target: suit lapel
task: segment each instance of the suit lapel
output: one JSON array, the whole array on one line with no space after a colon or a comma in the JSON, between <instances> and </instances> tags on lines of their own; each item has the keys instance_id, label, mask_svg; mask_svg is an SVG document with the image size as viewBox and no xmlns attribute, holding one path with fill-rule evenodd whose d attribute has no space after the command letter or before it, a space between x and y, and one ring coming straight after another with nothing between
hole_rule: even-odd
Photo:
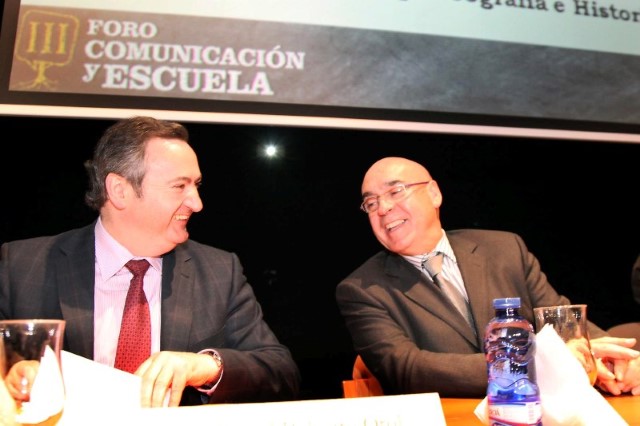
<instances>
[{"instance_id":1,"label":"suit lapel","mask_svg":"<svg viewBox=\"0 0 640 426\"><path fill-rule=\"evenodd\" d=\"M474 318L479 339L483 339L486 325L494 315L490 293L488 290L489 286L488 268L487 267L488 259L482 255L478 243L466 239L458 234L454 234L446 233L458 261L458 263L464 283L469 299L470 306Z\"/></svg>"},{"instance_id":2,"label":"suit lapel","mask_svg":"<svg viewBox=\"0 0 640 426\"><path fill-rule=\"evenodd\" d=\"M399 255L390 254L387 260L385 267L387 274L393 276L396 281L394 285L401 289L407 297L434 315L454 329L462 336L477 347L477 339L473 332L469 327L465 320L442 292L422 273Z\"/></svg>"},{"instance_id":3,"label":"suit lapel","mask_svg":"<svg viewBox=\"0 0 640 426\"><path fill-rule=\"evenodd\" d=\"M183 350L187 348L192 327L192 312L184 307L193 306L193 293L195 274L191 257L183 245L180 245L163 257L162 286L161 325L161 350Z\"/></svg>"},{"instance_id":4,"label":"suit lapel","mask_svg":"<svg viewBox=\"0 0 640 426\"><path fill-rule=\"evenodd\" d=\"M94 335L94 299L95 277L95 259L94 224L80 229L67 239L61 242L58 248L51 251L52 259L48 260L47 264L55 269L55 277L63 319L67 320L65 331L65 341L62 346L67 350L89 359L93 359Z\"/></svg>"}]
</instances>

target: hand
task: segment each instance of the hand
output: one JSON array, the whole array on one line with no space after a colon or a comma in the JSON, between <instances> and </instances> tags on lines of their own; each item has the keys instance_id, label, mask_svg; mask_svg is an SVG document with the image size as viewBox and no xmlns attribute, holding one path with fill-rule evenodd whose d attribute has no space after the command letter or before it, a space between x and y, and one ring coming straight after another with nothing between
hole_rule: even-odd
<instances>
[{"instance_id":1,"label":"hand","mask_svg":"<svg viewBox=\"0 0 640 426\"><path fill-rule=\"evenodd\" d=\"M17 411L16 403L9 393L5 383L0 380L0 426L17 426L17 423L15 422L15 418Z\"/></svg>"},{"instance_id":2,"label":"hand","mask_svg":"<svg viewBox=\"0 0 640 426\"><path fill-rule=\"evenodd\" d=\"M628 362L626 370L623 372L613 371L616 375L620 391L624 393L629 392L634 395L640 395L640 357L629 361Z\"/></svg>"},{"instance_id":3,"label":"hand","mask_svg":"<svg viewBox=\"0 0 640 426\"><path fill-rule=\"evenodd\" d=\"M597 368L596 361L588 341L585 337L572 339L566 342L566 345L576 359L580 362L588 376L592 386L597 380Z\"/></svg>"},{"instance_id":4,"label":"hand","mask_svg":"<svg viewBox=\"0 0 640 426\"><path fill-rule=\"evenodd\" d=\"M614 395L619 395L624 392L636 392L633 394L640 394L640 352L629 348L635 346L635 338L603 337L591 340L591 346L597 360L598 368L598 387Z\"/></svg>"},{"instance_id":5,"label":"hand","mask_svg":"<svg viewBox=\"0 0 640 426\"><path fill-rule=\"evenodd\" d=\"M5 378L5 382L10 395L15 401L22 402L29 401L31 389L38 371L39 365L39 361L33 360L22 360L15 363L8 372Z\"/></svg>"},{"instance_id":6,"label":"hand","mask_svg":"<svg viewBox=\"0 0 640 426\"><path fill-rule=\"evenodd\" d=\"M180 402L184 388L188 386L198 387L216 378L219 374L219 368L210 355L185 352L160 351L154 354L143 363L134 374L142 378L141 389L141 407L162 407L169 392L168 407L177 407Z\"/></svg>"}]
</instances>

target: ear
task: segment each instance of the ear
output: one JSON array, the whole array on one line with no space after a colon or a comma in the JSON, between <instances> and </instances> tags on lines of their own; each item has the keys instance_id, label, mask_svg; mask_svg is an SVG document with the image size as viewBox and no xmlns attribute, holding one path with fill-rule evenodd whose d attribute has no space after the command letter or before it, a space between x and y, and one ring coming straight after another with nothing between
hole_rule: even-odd
<instances>
[{"instance_id":1,"label":"ear","mask_svg":"<svg viewBox=\"0 0 640 426\"><path fill-rule=\"evenodd\" d=\"M441 206L443 199L442 194L436 181L432 180L428 185L427 189L433 205L435 208L439 208Z\"/></svg>"},{"instance_id":2,"label":"ear","mask_svg":"<svg viewBox=\"0 0 640 426\"><path fill-rule=\"evenodd\" d=\"M129 197L133 190L128 181L123 177L115 173L109 173L105 180L105 187L109 201L113 204L116 209L122 209L126 207L127 203L127 198Z\"/></svg>"}]
</instances>

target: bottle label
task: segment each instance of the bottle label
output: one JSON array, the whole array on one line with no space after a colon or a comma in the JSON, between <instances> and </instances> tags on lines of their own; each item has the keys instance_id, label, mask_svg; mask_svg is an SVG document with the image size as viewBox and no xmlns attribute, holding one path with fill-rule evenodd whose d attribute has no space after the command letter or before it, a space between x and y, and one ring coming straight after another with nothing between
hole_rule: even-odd
<instances>
[{"instance_id":1,"label":"bottle label","mask_svg":"<svg viewBox=\"0 0 640 426\"><path fill-rule=\"evenodd\" d=\"M528 402L516 403L512 402L503 404L490 404L488 408L490 422L490 426L529 426L533 425L538 426L542 425L541 421L542 413L541 403L538 401L534 402Z\"/></svg>"}]
</instances>

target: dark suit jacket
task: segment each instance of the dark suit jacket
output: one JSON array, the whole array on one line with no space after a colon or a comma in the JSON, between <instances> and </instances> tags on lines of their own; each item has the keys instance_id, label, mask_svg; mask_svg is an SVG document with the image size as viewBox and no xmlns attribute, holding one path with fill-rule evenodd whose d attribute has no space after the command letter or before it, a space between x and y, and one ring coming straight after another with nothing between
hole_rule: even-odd
<instances>
[{"instance_id":1,"label":"dark suit jacket","mask_svg":"<svg viewBox=\"0 0 640 426\"><path fill-rule=\"evenodd\" d=\"M416 268L399 255L386 251L374 255L339 284L336 290L337 302L353 341L355 351L361 355L365 363L381 383L386 394L432 392L439 392L442 397L481 397L486 395L487 375L483 347L484 328L495 313L492 304L494 298L521 297L522 307L519 312L534 324L533 307L569 304L569 300L556 292L548 282L537 260L528 250L520 237L509 232L478 230L459 230L446 233L457 259L465 285L476 326L476 334L436 286ZM590 323L591 338L604 335L604 331Z\"/></svg>"},{"instance_id":2,"label":"dark suit jacket","mask_svg":"<svg viewBox=\"0 0 640 426\"><path fill-rule=\"evenodd\" d=\"M299 372L288 349L280 343L263 319L261 307L245 277L237 255L189 240L163 256L161 322L161 350L197 352L209 348L217 349L225 361L224 376L209 402L243 402L293 399L297 397L300 380ZM94 224L50 237L41 237L2 244L0 259L0 319L35 318L66 319L63 349L93 360L94 334L94 271L95 259ZM186 388L181 404L201 404L201 393L192 388Z\"/></svg>"}]
</instances>

